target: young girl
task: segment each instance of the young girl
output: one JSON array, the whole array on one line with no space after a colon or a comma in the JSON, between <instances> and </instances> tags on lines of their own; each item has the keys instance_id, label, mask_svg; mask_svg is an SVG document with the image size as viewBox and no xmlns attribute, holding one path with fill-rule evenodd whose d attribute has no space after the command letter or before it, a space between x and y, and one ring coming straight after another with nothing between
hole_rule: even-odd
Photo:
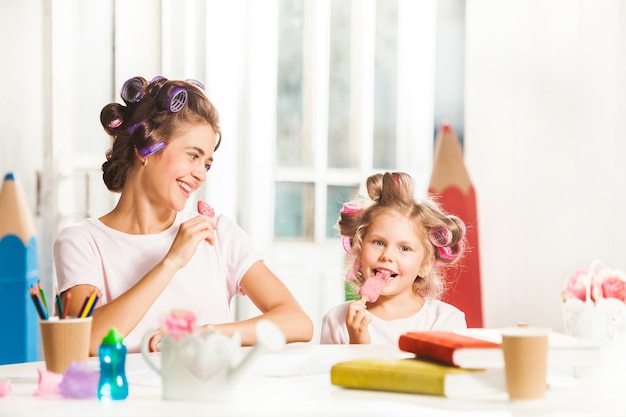
<instances>
[{"instance_id":1,"label":"young girl","mask_svg":"<svg viewBox=\"0 0 626 417\"><path fill-rule=\"evenodd\" d=\"M343 303L330 309L323 319L320 343L325 344L397 344L400 335L408 331L429 330L450 330L467 328L464 313L455 307L438 300L444 291L444 282L439 272L440 267L457 262L463 251L465 226L459 218L444 213L435 202L427 199L419 202L415 200L412 178L406 173L387 173L370 176L365 184L371 201L361 201L357 199L344 205L338 223L339 232L343 237L344 247L348 253L348 279L360 290L361 300Z\"/></svg>"},{"instance_id":2,"label":"young girl","mask_svg":"<svg viewBox=\"0 0 626 417\"><path fill-rule=\"evenodd\" d=\"M103 336L113 327L123 334L129 351L138 352L143 335L159 327L163 318L173 310L186 309L196 314L198 323L228 335L238 332L244 345L256 343L255 323L262 318L271 320L281 328L288 342L310 341L313 331L313 323L284 284L270 271L246 234L230 219L206 209L206 214L183 211L188 199L204 182L222 138L217 112L197 81L176 81L158 77L149 82L139 76L124 83L121 93L124 104L110 103L102 109L100 119L104 129L114 140L102 168L104 181L109 191L121 193L118 202L112 211L97 219L88 219L61 230L54 245L54 258L58 281L63 300L69 299L68 315L77 315L86 297L94 291L102 291L92 316L91 354L96 354ZM235 294L247 294L261 312L260 316L239 322L231 322L230 303ZM152 351L157 348L159 335L155 334L150 344Z\"/></svg>"}]
</instances>

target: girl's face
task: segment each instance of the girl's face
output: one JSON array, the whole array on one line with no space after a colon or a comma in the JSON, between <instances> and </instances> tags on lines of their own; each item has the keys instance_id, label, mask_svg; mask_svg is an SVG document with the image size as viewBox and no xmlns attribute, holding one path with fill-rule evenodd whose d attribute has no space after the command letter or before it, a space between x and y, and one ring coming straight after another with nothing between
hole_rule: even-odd
<instances>
[{"instance_id":1,"label":"girl's face","mask_svg":"<svg viewBox=\"0 0 626 417\"><path fill-rule=\"evenodd\" d=\"M406 292L413 293L413 284L417 276L422 275L422 266L425 252L420 239L420 232L415 224L407 218L396 213L392 212L378 215L368 229L363 241L361 259L363 276L367 278L381 271L386 271L390 273L389 279L383 291L382 295L392 295Z\"/></svg>"},{"instance_id":2,"label":"girl's face","mask_svg":"<svg viewBox=\"0 0 626 417\"><path fill-rule=\"evenodd\" d=\"M144 186L153 204L165 206L177 211L182 210L191 194L205 182L208 169L213 161L213 155L216 142L216 135L212 127L208 124L198 124L181 131L169 141L166 147L155 155L154 160L150 155L146 168L150 168L151 173Z\"/></svg>"}]
</instances>

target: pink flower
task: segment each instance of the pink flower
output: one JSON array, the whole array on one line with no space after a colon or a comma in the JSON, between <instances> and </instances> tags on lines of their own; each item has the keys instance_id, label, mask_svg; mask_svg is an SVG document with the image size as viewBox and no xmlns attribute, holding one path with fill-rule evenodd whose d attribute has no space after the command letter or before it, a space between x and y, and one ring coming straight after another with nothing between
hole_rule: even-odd
<instances>
[{"instance_id":1,"label":"pink flower","mask_svg":"<svg viewBox=\"0 0 626 417\"><path fill-rule=\"evenodd\" d=\"M590 275L590 271L585 268L577 270L568 278L565 289L562 294L563 301L573 297L586 302L587 285L590 285L590 297L591 301L596 302L601 299L612 298L618 299L626 303L626 276L623 272L603 267L601 268L594 268Z\"/></svg>"},{"instance_id":2,"label":"pink flower","mask_svg":"<svg viewBox=\"0 0 626 417\"><path fill-rule=\"evenodd\" d=\"M588 274L588 270L586 269L580 269L576 271L568 278L567 282L566 287L563 293L563 299L572 298L577 298L583 301L586 301L586 288L589 278Z\"/></svg>"},{"instance_id":3,"label":"pink flower","mask_svg":"<svg viewBox=\"0 0 626 417\"><path fill-rule=\"evenodd\" d=\"M162 325L165 333L173 338L177 341L186 335L193 332L196 319L195 313L187 310L172 310L162 321Z\"/></svg>"},{"instance_id":4,"label":"pink flower","mask_svg":"<svg viewBox=\"0 0 626 417\"><path fill-rule=\"evenodd\" d=\"M617 271L606 268L600 271L597 275L594 284L595 289L594 294L596 300L602 298L615 298L621 300L622 302L626 302L626 275L620 271Z\"/></svg>"}]
</instances>

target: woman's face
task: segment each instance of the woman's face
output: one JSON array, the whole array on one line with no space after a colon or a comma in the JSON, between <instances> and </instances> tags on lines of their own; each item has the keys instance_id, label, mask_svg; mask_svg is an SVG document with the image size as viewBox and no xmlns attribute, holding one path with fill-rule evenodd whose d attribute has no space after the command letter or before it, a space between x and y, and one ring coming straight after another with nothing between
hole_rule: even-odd
<instances>
[{"instance_id":1,"label":"woman's face","mask_svg":"<svg viewBox=\"0 0 626 417\"><path fill-rule=\"evenodd\" d=\"M216 135L212 127L208 124L196 124L180 131L173 137L162 151L148 157L148 162L145 167L149 173L143 185L153 204L165 206L177 211L184 209L186 202L193 192L205 182L208 169L213 161L213 155L216 143Z\"/></svg>"},{"instance_id":2,"label":"woman's face","mask_svg":"<svg viewBox=\"0 0 626 417\"><path fill-rule=\"evenodd\" d=\"M404 216L392 212L378 215L369 227L364 237L361 255L362 271L365 278L372 276L381 271L389 272L389 279L383 291L383 295L389 295L407 292L413 292L413 284L417 276L421 274L422 263L425 255L417 227L414 223Z\"/></svg>"}]
</instances>

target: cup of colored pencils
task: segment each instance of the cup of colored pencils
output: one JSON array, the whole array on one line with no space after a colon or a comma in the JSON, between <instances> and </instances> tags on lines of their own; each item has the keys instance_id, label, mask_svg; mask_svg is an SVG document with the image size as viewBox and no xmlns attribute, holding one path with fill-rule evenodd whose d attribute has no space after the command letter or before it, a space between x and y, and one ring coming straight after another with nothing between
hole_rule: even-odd
<instances>
[{"instance_id":1,"label":"cup of colored pencils","mask_svg":"<svg viewBox=\"0 0 626 417\"><path fill-rule=\"evenodd\" d=\"M52 313L47 303L41 284L29 287L29 293L40 319L40 329L45 363L47 371L63 374L72 362L86 362L89 357L89 350L92 322L92 315L101 293L96 289L86 297L77 316L68 316L69 303L72 294L69 290L65 296L65 300L63 304L59 291L55 290L55 300L56 314Z\"/></svg>"}]
</instances>

